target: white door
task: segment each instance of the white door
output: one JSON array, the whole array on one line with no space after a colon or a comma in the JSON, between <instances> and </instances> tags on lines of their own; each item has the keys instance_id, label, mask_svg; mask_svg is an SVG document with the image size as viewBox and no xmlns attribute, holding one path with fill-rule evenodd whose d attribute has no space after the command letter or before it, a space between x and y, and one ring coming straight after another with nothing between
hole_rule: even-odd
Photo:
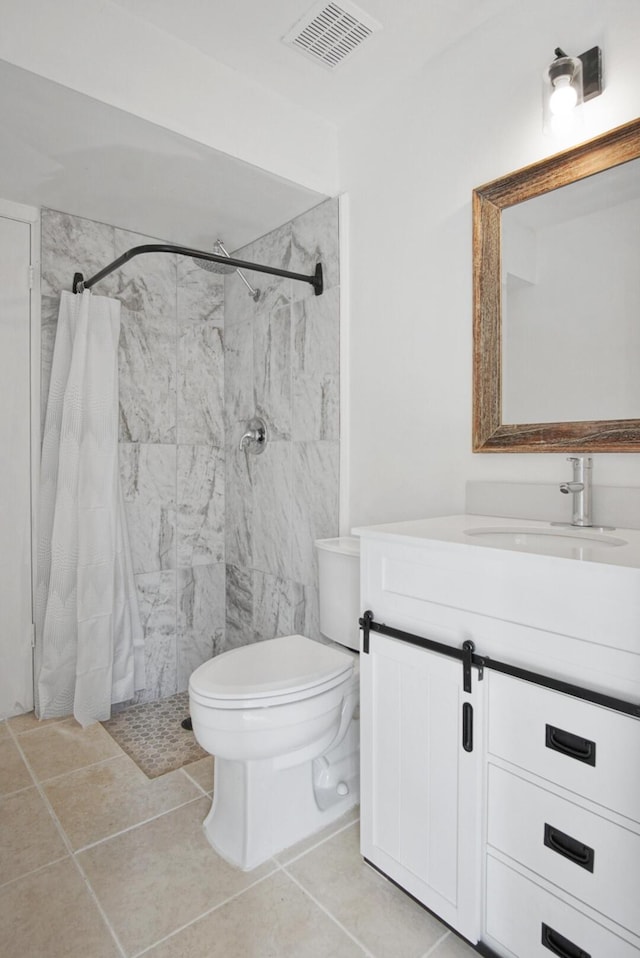
<instances>
[{"instance_id":1,"label":"white door","mask_svg":"<svg viewBox=\"0 0 640 958\"><path fill-rule=\"evenodd\" d=\"M33 709L32 614L32 369L31 335L32 325L30 267L32 260L33 211L0 201L0 453L2 465L0 469L0 720ZM4 215L13 210L17 216Z\"/></svg>"},{"instance_id":2,"label":"white door","mask_svg":"<svg viewBox=\"0 0 640 958\"><path fill-rule=\"evenodd\" d=\"M480 901L482 708L484 684L477 681L477 673L473 670L473 694L464 693L461 662L371 631L369 653L360 655L361 695L361 849L364 857L475 944L480 932ZM473 738L468 721L473 716Z\"/></svg>"}]
</instances>

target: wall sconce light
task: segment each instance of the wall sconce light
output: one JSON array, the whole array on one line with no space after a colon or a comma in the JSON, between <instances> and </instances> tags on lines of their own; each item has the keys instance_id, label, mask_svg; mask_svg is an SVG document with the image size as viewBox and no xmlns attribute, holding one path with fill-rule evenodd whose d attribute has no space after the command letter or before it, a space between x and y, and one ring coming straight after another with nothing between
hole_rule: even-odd
<instances>
[{"instance_id":1,"label":"wall sconce light","mask_svg":"<svg viewBox=\"0 0 640 958\"><path fill-rule=\"evenodd\" d=\"M602 58L601 49L596 46L577 57L570 57L559 47L555 49L555 58L543 73L544 126L546 131L555 132L561 124L564 128L567 118L573 118L579 111L578 109L583 103L602 93Z\"/></svg>"}]
</instances>

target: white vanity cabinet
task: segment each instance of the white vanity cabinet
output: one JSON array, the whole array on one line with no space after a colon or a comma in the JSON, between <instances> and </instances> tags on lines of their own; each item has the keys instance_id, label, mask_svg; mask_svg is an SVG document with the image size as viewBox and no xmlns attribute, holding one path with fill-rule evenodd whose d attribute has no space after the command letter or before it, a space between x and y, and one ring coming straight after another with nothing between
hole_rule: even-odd
<instances>
[{"instance_id":1,"label":"white vanity cabinet","mask_svg":"<svg viewBox=\"0 0 640 958\"><path fill-rule=\"evenodd\" d=\"M511 958L640 958L640 533L629 533L629 550L600 556L596 546L579 545L575 558L525 554L478 546L483 520L493 538L501 529L495 517L458 517L355 530L361 535L361 605L372 612L373 625L363 637L361 660L361 846L364 857L486 954ZM472 668L461 650L471 640L475 647ZM473 715L472 751L464 716ZM466 545L467 527L475 522L472 544ZM543 533L529 540L545 545Z\"/></svg>"},{"instance_id":2,"label":"white vanity cabinet","mask_svg":"<svg viewBox=\"0 0 640 958\"><path fill-rule=\"evenodd\" d=\"M475 742L483 722L483 686L476 683L472 694L464 693L461 663L389 637L371 633L368 653L360 656L361 714L368 718L361 725L361 849L365 858L467 938L477 942L481 916L477 883L481 851L481 811L477 799L481 788L482 752Z\"/></svg>"},{"instance_id":3,"label":"white vanity cabinet","mask_svg":"<svg viewBox=\"0 0 640 958\"><path fill-rule=\"evenodd\" d=\"M521 956L557 954L566 958L629 958L640 955L640 719L559 692L487 670L486 804L486 911L484 940L500 954Z\"/></svg>"}]
</instances>

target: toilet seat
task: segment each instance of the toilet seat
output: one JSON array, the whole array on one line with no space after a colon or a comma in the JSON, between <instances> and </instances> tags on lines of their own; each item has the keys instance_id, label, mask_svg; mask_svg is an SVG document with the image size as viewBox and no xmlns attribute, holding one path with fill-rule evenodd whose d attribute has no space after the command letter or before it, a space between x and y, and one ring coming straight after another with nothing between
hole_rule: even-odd
<instances>
[{"instance_id":1,"label":"toilet seat","mask_svg":"<svg viewBox=\"0 0 640 958\"><path fill-rule=\"evenodd\" d=\"M303 700L320 694L348 680L353 670L353 658L348 654L300 635L291 635L255 643L228 651L204 663L192 673L189 684L190 696L202 705L222 709L264 708Z\"/></svg>"}]
</instances>

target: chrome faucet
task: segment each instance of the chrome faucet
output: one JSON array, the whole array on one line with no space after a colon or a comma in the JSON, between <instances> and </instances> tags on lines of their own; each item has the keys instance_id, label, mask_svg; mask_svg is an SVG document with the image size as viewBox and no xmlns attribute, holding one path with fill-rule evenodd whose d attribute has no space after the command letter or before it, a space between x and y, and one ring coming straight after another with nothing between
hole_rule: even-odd
<instances>
[{"instance_id":1,"label":"chrome faucet","mask_svg":"<svg viewBox=\"0 0 640 958\"><path fill-rule=\"evenodd\" d=\"M559 487L561 492L565 494L571 493L573 497L572 508L572 525L580 527L592 527L591 489L592 457L568 457L568 461L573 464L573 478L571 482L561 483Z\"/></svg>"}]
</instances>

